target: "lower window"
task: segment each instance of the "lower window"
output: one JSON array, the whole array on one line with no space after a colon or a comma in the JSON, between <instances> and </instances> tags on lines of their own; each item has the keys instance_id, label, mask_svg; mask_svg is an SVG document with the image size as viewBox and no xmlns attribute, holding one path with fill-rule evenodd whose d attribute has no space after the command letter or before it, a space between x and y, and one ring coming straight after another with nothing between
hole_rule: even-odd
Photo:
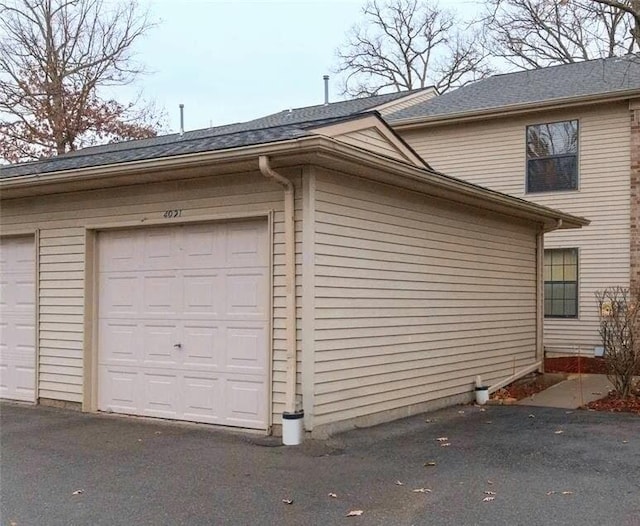
<instances>
[{"instance_id":1,"label":"lower window","mask_svg":"<svg viewBox=\"0 0 640 526\"><path fill-rule=\"evenodd\" d=\"M544 251L544 316L548 318L576 318L578 314L578 248L569 248L567 249L550 249Z\"/></svg>"}]
</instances>

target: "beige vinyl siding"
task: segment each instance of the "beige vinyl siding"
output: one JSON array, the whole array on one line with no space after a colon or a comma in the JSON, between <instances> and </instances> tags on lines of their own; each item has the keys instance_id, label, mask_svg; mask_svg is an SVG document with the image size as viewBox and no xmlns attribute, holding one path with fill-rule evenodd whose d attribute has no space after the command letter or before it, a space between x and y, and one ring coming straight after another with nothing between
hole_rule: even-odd
<instances>
[{"instance_id":1,"label":"beige vinyl siding","mask_svg":"<svg viewBox=\"0 0 640 526\"><path fill-rule=\"evenodd\" d=\"M382 116L386 116L390 114L412 106L416 104L430 99L436 95L434 88L426 91L424 93L413 96L408 96L381 106L378 109Z\"/></svg>"},{"instance_id":2,"label":"beige vinyl siding","mask_svg":"<svg viewBox=\"0 0 640 526\"><path fill-rule=\"evenodd\" d=\"M336 140L364 149L395 159L405 162L407 162L407 157L402 154L394 145L375 128L369 128L367 129L359 130L349 133L336 136Z\"/></svg>"},{"instance_id":3,"label":"beige vinyl siding","mask_svg":"<svg viewBox=\"0 0 640 526\"><path fill-rule=\"evenodd\" d=\"M55 223L46 228L42 224L39 239L39 266L37 274L39 281L39 397L44 398L77 402L82 402L83 368L84 316L84 280L85 234L84 228L70 226L55 228Z\"/></svg>"},{"instance_id":4,"label":"beige vinyl siding","mask_svg":"<svg viewBox=\"0 0 640 526\"><path fill-rule=\"evenodd\" d=\"M273 266L273 406L274 422L279 422L283 407L285 383L285 346L283 198L283 188L257 174L250 174L136 185L121 188L105 189L2 201L0 220L4 230L24 228L40 229L40 262L38 271L40 282L39 336L40 340L40 369L39 388L41 397L82 403L84 330L85 226L100 227L121 223L135 223L143 226L149 221L164 221L161 214L168 209L182 209L181 219L166 219L166 224L178 224L182 221L269 213L273 210ZM301 198L296 201L296 231L301 232ZM300 174L292 174L299 188ZM297 273L302 273L298 260Z\"/></svg>"},{"instance_id":5,"label":"beige vinyl siding","mask_svg":"<svg viewBox=\"0 0 640 526\"><path fill-rule=\"evenodd\" d=\"M479 213L470 209L376 183L322 172L316 180L315 293L314 426L400 408L471 391L476 375L491 383L535 362L536 307L535 236L533 227Z\"/></svg>"},{"instance_id":6,"label":"beige vinyl siding","mask_svg":"<svg viewBox=\"0 0 640 526\"><path fill-rule=\"evenodd\" d=\"M545 347L548 352L592 354L594 346L600 344L594 295L596 290L613 285L629 286L629 256L629 180L630 140L628 103L621 102L580 109L540 112L530 115L439 126L400 132L404 139L437 170L506 193L590 219L591 225L580 230L558 231L545 236L545 248L564 248L577 247L579 251L579 319L545 319ZM574 119L579 120L579 191L571 191L525 194L526 155L525 130L527 125Z\"/></svg>"}]
</instances>

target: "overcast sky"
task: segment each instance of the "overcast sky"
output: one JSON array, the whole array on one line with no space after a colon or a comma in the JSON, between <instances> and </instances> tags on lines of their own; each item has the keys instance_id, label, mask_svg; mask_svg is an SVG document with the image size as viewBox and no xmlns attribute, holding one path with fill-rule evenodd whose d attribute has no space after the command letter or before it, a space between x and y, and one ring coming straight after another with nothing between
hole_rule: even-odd
<instances>
[{"instance_id":1,"label":"overcast sky","mask_svg":"<svg viewBox=\"0 0 640 526\"><path fill-rule=\"evenodd\" d=\"M185 129L193 129L243 121L288 108L322 103L324 98L323 75L330 74L336 64L335 51L352 25L361 20L363 1L347 0L248 1L192 0L147 0L151 16L159 23L137 46L138 58L151 72L137 87L144 98L157 101L168 113L170 130L177 131L179 127L179 103L185 104ZM471 0L441 0L440 4L466 11L473 9ZM340 99L337 78L332 74L330 89L331 101Z\"/></svg>"}]
</instances>

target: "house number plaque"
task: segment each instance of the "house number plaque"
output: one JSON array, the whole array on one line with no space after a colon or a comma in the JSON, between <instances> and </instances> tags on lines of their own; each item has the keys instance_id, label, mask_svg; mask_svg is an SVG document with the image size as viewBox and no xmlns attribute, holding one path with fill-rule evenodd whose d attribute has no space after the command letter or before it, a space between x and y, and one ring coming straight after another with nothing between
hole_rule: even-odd
<instances>
[{"instance_id":1,"label":"house number plaque","mask_svg":"<svg viewBox=\"0 0 640 526\"><path fill-rule=\"evenodd\" d=\"M164 211L163 216L163 217L167 219L171 219L181 217L183 209L172 209Z\"/></svg>"}]
</instances>

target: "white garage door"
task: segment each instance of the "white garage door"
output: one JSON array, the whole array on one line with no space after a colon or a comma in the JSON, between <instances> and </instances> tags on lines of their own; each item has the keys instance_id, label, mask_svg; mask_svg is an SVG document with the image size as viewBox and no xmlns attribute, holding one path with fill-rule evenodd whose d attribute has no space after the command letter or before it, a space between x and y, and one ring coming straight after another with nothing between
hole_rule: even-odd
<instances>
[{"instance_id":1,"label":"white garage door","mask_svg":"<svg viewBox=\"0 0 640 526\"><path fill-rule=\"evenodd\" d=\"M269 321L268 304L268 241L266 220L208 225L193 225L106 232L99 234L99 385L98 408L105 411L261 429L267 428L268 334Z\"/></svg>"},{"instance_id":2,"label":"white garage door","mask_svg":"<svg viewBox=\"0 0 640 526\"><path fill-rule=\"evenodd\" d=\"M0 398L35 402L35 257L33 237L0 238Z\"/></svg>"}]
</instances>

